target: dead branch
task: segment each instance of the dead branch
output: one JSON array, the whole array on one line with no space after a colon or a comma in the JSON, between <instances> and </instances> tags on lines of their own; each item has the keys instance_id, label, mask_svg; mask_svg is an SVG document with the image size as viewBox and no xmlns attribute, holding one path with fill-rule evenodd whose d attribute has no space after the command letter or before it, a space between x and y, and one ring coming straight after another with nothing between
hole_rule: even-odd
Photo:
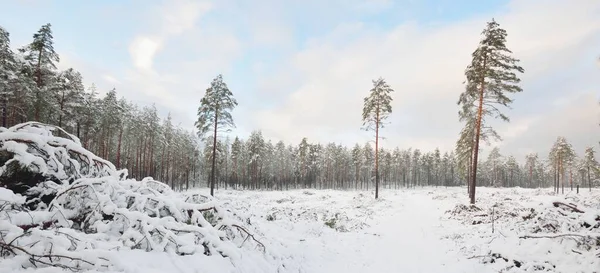
<instances>
[{"instance_id":1,"label":"dead branch","mask_svg":"<svg viewBox=\"0 0 600 273\"><path fill-rule=\"evenodd\" d=\"M579 209L575 206L570 204L566 204L561 202L556 201L552 204L556 207L563 206L569 208L571 211L579 213L583 213L585 212Z\"/></svg>"},{"instance_id":2,"label":"dead branch","mask_svg":"<svg viewBox=\"0 0 600 273\"><path fill-rule=\"evenodd\" d=\"M573 237L582 238L584 239L588 237L592 237L590 235L570 234L558 234L556 235L527 235L521 236L518 238L523 239L528 239L532 238L536 239L543 238L554 238Z\"/></svg>"},{"instance_id":3,"label":"dead branch","mask_svg":"<svg viewBox=\"0 0 600 273\"><path fill-rule=\"evenodd\" d=\"M234 224L232 226L237 228L238 230L243 232L247 234L247 237L244 241L245 242L247 238L248 238L252 238L255 242L263 248L263 252L266 251L266 248L263 243L262 243L255 238L254 235L253 235L244 228L238 225Z\"/></svg>"},{"instance_id":4,"label":"dead branch","mask_svg":"<svg viewBox=\"0 0 600 273\"><path fill-rule=\"evenodd\" d=\"M79 268L58 263L53 262L52 259L60 260L61 259L65 259L69 260L84 263L92 266L95 264L80 258L70 257L65 255L55 254L41 254L43 255L34 254L23 248L12 244L12 243L8 244L0 241L0 247L1 247L11 252L16 255L16 251L19 251L31 257L29 259L35 267L35 263L37 263L53 267L57 267L73 271L77 271ZM48 258L49 262L42 260Z\"/></svg>"}]
</instances>

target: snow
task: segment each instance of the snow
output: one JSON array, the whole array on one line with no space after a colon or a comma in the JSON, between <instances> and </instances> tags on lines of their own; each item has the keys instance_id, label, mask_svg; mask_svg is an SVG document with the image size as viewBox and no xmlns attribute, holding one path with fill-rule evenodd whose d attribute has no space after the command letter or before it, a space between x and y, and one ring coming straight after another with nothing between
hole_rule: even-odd
<instances>
[{"instance_id":1,"label":"snow","mask_svg":"<svg viewBox=\"0 0 600 273\"><path fill-rule=\"evenodd\" d=\"M251 227L257 240L265 244L266 253L257 250L255 246L230 257L223 257L219 255L206 256L200 253L182 256L169 252L126 249L102 252L112 263L109 271L98 267L87 272L181 272L185 273L208 272L447 272L533 272L533 268L546 265L546 272L600 272L600 258L595 256L600 247L594 246L588 251L583 251L575 240L563 239L519 239L524 235L549 235L548 229L535 234L533 229L544 221L557 221L559 233L593 234L593 229L577 228L580 221L594 222L600 214L599 193L584 190L578 195L571 192L565 196L552 194L550 189L540 190L479 188L477 208L470 212L464 188L419 188L398 190L382 190L380 199L374 200L372 192L319 190L259 191L217 190L214 204L228 209L241 219L246 219L245 226ZM34 272L30 269L21 269L17 266L21 261L17 259L0 259L0 272L7 268L11 272ZM585 213L570 213L551 204L556 201L576 204ZM178 194L164 188L172 202L178 202L176 196L197 196L208 191L204 189ZM23 200L0 188L0 200ZM496 259L494 263L489 262L492 257L490 253L497 253L510 260ZM491 232L491 217L486 216L494 207L494 233ZM537 221L522 220L531 214L531 208L536 212ZM57 269L47 268L35 272L62 272ZM515 267L513 259L523 264L520 268Z\"/></svg>"},{"instance_id":2,"label":"snow","mask_svg":"<svg viewBox=\"0 0 600 273\"><path fill-rule=\"evenodd\" d=\"M65 269L89 272L162 272L166 273L231 272L241 273L284 272L450 272L600 272L600 195L597 190L557 195L551 189L477 188L477 206L468 205L465 188L417 188L380 191L380 199L374 199L372 191L296 190L288 191L253 191L217 190L215 198L209 196L206 188L182 193L173 191L168 185L148 177L140 181L126 178L127 172L85 150L78 139L63 132L64 138L52 134L62 129L38 123L26 123L6 129L0 128L0 148L9 156L0 169L0 175L10 179L15 163L45 176L18 194L0 186L0 272L61 272ZM44 202L44 196L52 196Z\"/></svg>"}]
</instances>

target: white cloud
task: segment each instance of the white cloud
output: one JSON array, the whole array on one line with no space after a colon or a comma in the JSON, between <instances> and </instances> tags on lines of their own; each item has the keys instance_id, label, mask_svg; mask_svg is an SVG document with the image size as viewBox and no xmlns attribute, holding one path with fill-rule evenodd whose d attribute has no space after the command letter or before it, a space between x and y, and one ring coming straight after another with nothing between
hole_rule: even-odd
<instances>
[{"instance_id":1,"label":"white cloud","mask_svg":"<svg viewBox=\"0 0 600 273\"><path fill-rule=\"evenodd\" d=\"M160 28L153 31L153 35L148 35L144 34L136 36L129 45L129 52L131 56L134 67L140 70L148 72L153 70L153 66L154 58L165 45L164 44L171 38L194 28L196 22L201 15L209 11L211 7L210 3L201 1L179 0L165 1L163 5L158 9L160 21L159 19Z\"/></svg>"},{"instance_id":2,"label":"white cloud","mask_svg":"<svg viewBox=\"0 0 600 273\"><path fill-rule=\"evenodd\" d=\"M153 61L156 54L161 47L162 41L157 38L153 38L145 36L137 36L129 46L129 51L132 58L133 64L136 68L142 70L147 71L151 71L153 67Z\"/></svg>"}]
</instances>

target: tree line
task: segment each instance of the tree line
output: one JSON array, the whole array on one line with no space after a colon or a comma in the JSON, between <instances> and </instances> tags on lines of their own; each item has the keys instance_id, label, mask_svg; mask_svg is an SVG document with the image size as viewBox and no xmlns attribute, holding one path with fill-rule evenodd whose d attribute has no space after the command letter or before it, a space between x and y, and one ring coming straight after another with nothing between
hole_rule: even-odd
<instances>
[{"instance_id":1,"label":"tree line","mask_svg":"<svg viewBox=\"0 0 600 273\"><path fill-rule=\"evenodd\" d=\"M215 172L216 176L216 187L239 189L285 190L307 188L348 190L346 189L375 190L375 150L371 143L349 147L331 142L326 144L312 143L304 137L298 145L287 144L282 141L273 142L264 138L261 131L252 131L247 141L238 137L232 138L218 139L216 148L217 156ZM493 187L514 187L535 188L555 186L570 187L577 185L589 187L600 184L600 166L591 147L586 149L582 156L578 157L572 147L564 137L559 137L546 155L528 154L521 162L513 156L504 156L497 147L492 148L485 159L480 160L478 175L478 185ZM386 188L428 186L445 187L466 185L469 177L469 171L461 166L457 155L454 151L442 153L438 148L432 151L423 151L417 148L402 149L396 148L391 149L379 148L381 187ZM206 181L210 181L212 154L212 146L206 144L202 163Z\"/></svg>"}]
</instances>

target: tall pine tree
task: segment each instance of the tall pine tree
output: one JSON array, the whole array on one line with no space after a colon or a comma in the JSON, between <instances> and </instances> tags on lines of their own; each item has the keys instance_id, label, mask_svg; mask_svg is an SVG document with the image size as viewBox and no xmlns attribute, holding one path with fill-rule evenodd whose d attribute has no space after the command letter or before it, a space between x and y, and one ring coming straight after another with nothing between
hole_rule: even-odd
<instances>
[{"instance_id":1,"label":"tall pine tree","mask_svg":"<svg viewBox=\"0 0 600 273\"><path fill-rule=\"evenodd\" d=\"M198 130L199 136L205 136L209 131L213 131L212 160L210 190L211 196L214 196L215 176L216 155L217 141L217 134L219 129L226 129L230 127L235 127L231 113L235 106L237 106L237 102L234 98L232 93L224 81L220 73L211 83L211 86L207 89L198 109L198 119L195 124Z\"/></svg>"},{"instance_id":2,"label":"tall pine tree","mask_svg":"<svg viewBox=\"0 0 600 273\"><path fill-rule=\"evenodd\" d=\"M57 68L56 65L60 60L59 55L55 52L52 32L51 27L49 23L42 26L38 32L33 35L33 42L23 48L19 49L20 52L24 54L24 59L29 63L30 75L34 78L38 88L35 91L34 114L34 119L39 120L42 109L48 104L44 88L52 79Z\"/></svg>"},{"instance_id":3,"label":"tall pine tree","mask_svg":"<svg viewBox=\"0 0 600 273\"><path fill-rule=\"evenodd\" d=\"M394 90L386 83L384 79L380 77L379 79L373 81L373 87L370 91L370 95L364 98L363 116L362 114L363 125L365 130L371 130L375 131L375 198L378 199L379 181L379 172L378 168L379 162L378 158L379 152L379 130L384 127L384 121L388 118L392 111L391 101L392 102L391 92Z\"/></svg>"},{"instance_id":4,"label":"tall pine tree","mask_svg":"<svg viewBox=\"0 0 600 273\"><path fill-rule=\"evenodd\" d=\"M483 38L480 42L478 47L472 54L472 61L465 71L466 79L466 90L461 95L457 104L470 107L474 101L476 106L475 117L475 130L471 176L470 191L470 203L475 204L475 192L477 177L477 169L479 145L483 122L487 116L497 117L509 122L508 117L502 113L498 107L500 105L508 107L513 100L506 95L523 91L519 85L520 80L515 73L524 73L523 68L518 65L519 60L510 56L511 52L506 46L506 39L507 33L504 29L500 28L498 23L493 20L487 23L487 26L482 33Z\"/></svg>"}]
</instances>

